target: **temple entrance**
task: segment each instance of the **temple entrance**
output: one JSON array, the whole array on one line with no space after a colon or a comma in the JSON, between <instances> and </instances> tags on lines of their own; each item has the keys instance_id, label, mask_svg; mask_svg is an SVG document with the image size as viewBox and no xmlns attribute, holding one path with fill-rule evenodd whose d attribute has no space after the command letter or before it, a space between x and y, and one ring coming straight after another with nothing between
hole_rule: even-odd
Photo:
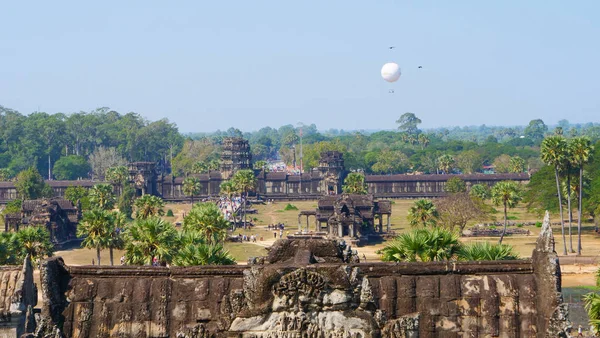
<instances>
[{"instance_id":1,"label":"temple entrance","mask_svg":"<svg viewBox=\"0 0 600 338\"><path fill-rule=\"evenodd\" d=\"M346 204L344 204L341 209L341 213L345 215L344 216L348 217L350 213L349 209Z\"/></svg>"},{"instance_id":2,"label":"temple entrance","mask_svg":"<svg viewBox=\"0 0 600 338\"><path fill-rule=\"evenodd\" d=\"M350 235L349 232L349 226L347 225L342 225L342 237L346 237Z\"/></svg>"}]
</instances>

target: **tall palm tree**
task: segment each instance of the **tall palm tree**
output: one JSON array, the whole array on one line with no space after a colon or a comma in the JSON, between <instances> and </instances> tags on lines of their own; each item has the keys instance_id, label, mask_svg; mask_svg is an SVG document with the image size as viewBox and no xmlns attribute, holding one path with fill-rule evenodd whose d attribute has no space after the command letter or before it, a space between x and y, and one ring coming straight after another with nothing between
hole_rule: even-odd
<instances>
[{"instance_id":1,"label":"tall palm tree","mask_svg":"<svg viewBox=\"0 0 600 338\"><path fill-rule=\"evenodd\" d=\"M114 222L112 215L109 211L100 208L96 208L84 213L82 221L79 224L77 228L77 237L84 237L82 244L83 247L96 250L97 260L98 265L101 265L101 250L108 247L109 239Z\"/></svg>"},{"instance_id":2,"label":"tall palm tree","mask_svg":"<svg viewBox=\"0 0 600 338\"><path fill-rule=\"evenodd\" d=\"M179 248L179 242L178 233L174 226L158 217L150 217L145 219L139 219L128 226L124 233L126 254L125 257L127 264L142 265L151 265L156 258L161 265L165 265L171 262L176 253Z\"/></svg>"},{"instance_id":3,"label":"tall palm tree","mask_svg":"<svg viewBox=\"0 0 600 338\"><path fill-rule=\"evenodd\" d=\"M232 179L235 184L235 186L239 189L240 193L243 197L242 204L242 209L244 220L244 226L246 226L247 221L246 214L246 210L247 196L249 191L255 189L257 181L253 171L251 170L238 170L234 175Z\"/></svg>"},{"instance_id":4,"label":"tall palm tree","mask_svg":"<svg viewBox=\"0 0 600 338\"><path fill-rule=\"evenodd\" d=\"M224 217L222 213L214 203L199 203L201 204L194 205L188 214L184 218L183 227L185 231L192 231L197 232L203 236L205 242L212 244L223 242L226 236L229 223Z\"/></svg>"},{"instance_id":5,"label":"tall palm tree","mask_svg":"<svg viewBox=\"0 0 600 338\"><path fill-rule=\"evenodd\" d=\"M562 196L560 186L559 172L564 169L567 151L567 142L565 138L556 134L555 136L550 136L544 139L541 144L541 160L548 165L553 166L555 170L555 176L558 200L561 224L561 228L563 241L563 254L567 256L567 250L562 203Z\"/></svg>"},{"instance_id":6,"label":"tall palm tree","mask_svg":"<svg viewBox=\"0 0 600 338\"><path fill-rule=\"evenodd\" d=\"M225 181L220 184L220 192L221 194L226 196L230 201L231 199L237 190L233 181Z\"/></svg>"},{"instance_id":7,"label":"tall palm tree","mask_svg":"<svg viewBox=\"0 0 600 338\"><path fill-rule=\"evenodd\" d=\"M45 257L49 257L52 256L54 250L54 246L51 241L49 232L44 226L30 226L19 230L16 234L16 241L18 244L18 248L21 252L20 257L24 257L28 255L33 259L31 260L38 262Z\"/></svg>"},{"instance_id":8,"label":"tall palm tree","mask_svg":"<svg viewBox=\"0 0 600 338\"><path fill-rule=\"evenodd\" d=\"M444 174L448 174L451 173L452 169L454 168L455 160L452 156L448 154L444 154L438 158L438 161L439 169L443 171Z\"/></svg>"},{"instance_id":9,"label":"tall palm tree","mask_svg":"<svg viewBox=\"0 0 600 338\"><path fill-rule=\"evenodd\" d=\"M578 223L577 227L578 231L578 236L577 255L581 255L582 246L581 243L581 230L582 208L582 203L583 195L582 197L583 185L583 168L586 163L590 161L591 155L593 151L593 147L589 138L585 137L576 137L570 142L571 154L573 162L579 170L578 209Z\"/></svg>"},{"instance_id":10,"label":"tall palm tree","mask_svg":"<svg viewBox=\"0 0 600 338\"><path fill-rule=\"evenodd\" d=\"M359 173L351 173L344 179L343 192L351 194L367 194L367 186L365 182L365 176Z\"/></svg>"},{"instance_id":11,"label":"tall palm tree","mask_svg":"<svg viewBox=\"0 0 600 338\"><path fill-rule=\"evenodd\" d=\"M118 249L123 249L125 244L124 242L123 235L124 230L127 223L127 217L124 213L120 212L113 212L111 216L112 216L112 223L109 229L107 236L107 246L109 250L109 255L110 265L113 266L114 262L113 250Z\"/></svg>"},{"instance_id":12,"label":"tall palm tree","mask_svg":"<svg viewBox=\"0 0 600 338\"><path fill-rule=\"evenodd\" d=\"M89 195L90 204L95 207L105 210L109 210L113 209L115 202L115 197L113 192L113 188L110 184L106 184L97 184L90 188Z\"/></svg>"},{"instance_id":13,"label":"tall palm tree","mask_svg":"<svg viewBox=\"0 0 600 338\"><path fill-rule=\"evenodd\" d=\"M439 217L439 214L435 206L431 200L421 199L414 202L413 206L410 207L407 218L411 226L418 226L420 225L424 227L431 226L435 226Z\"/></svg>"},{"instance_id":14,"label":"tall palm tree","mask_svg":"<svg viewBox=\"0 0 600 338\"><path fill-rule=\"evenodd\" d=\"M202 161L197 161L199 162L194 163L192 167L192 173L198 174L202 174L207 172L208 171L208 167L206 163Z\"/></svg>"},{"instance_id":15,"label":"tall palm tree","mask_svg":"<svg viewBox=\"0 0 600 338\"><path fill-rule=\"evenodd\" d=\"M165 204L163 200L159 197L147 194L135 200L134 204L136 208L136 218L146 219L155 216L162 216L164 213L164 209Z\"/></svg>"},{"instance_id":16,"label":"tall palm tree","mask_svg":"<svg viewBox=\"0 0 600 338\"><path fill-rule=\"evenodd\" d=\"M507 230L507 209L516 207L522 198L522 191L518 183L511 181L503 181L497 183L492 187L491 192L492 200L495 205L503 205L504 209L504 227L498 244L502 244L502 242Z\"/></svg>"},{"instance_id":17,"label":"tall palm tree","mask_svg":"<svg viewBox=\"0 0 600 338\"><path fill-rule=\"evenodd\" d=\"M188 177L183 180L182 188L184 193L185 194L191 197L191 203L193 206L193 199L194 195L198 195L200 193L202 186L200 182L197 178L193 177Z\"/></svg>"}]
</instances>

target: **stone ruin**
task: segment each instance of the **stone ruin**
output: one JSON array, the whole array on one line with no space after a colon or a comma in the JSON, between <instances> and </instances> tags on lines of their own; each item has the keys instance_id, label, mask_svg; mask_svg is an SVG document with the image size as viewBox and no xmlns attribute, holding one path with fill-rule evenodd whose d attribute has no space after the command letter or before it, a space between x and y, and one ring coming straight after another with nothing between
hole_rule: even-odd
<instances>
[{"instance_id":1,"label":"stone ruin","mask_svg":"<svg viewBox=\"0 0 600 338\"><path fill-rule=\"evenodd\" d=\"M60 256L44 261L41 269L44 303L36 334L30 337L166 337L189 338L222 337L274 338L295 337L339 337L364 338L389 337L566 337L570 324L567 318L567 309L562 300L559 262L554 249L554 240L547 217L531 259L508 261L406 263L359 262L349 249L334 240L280 240L273 245L266 257L253 260L252 264L245 266L164 267L134 266L66 266Z\"/></svg>"},{"instance_id":2,"label":"stone ruin","mask_svg":"<svg viewBox=\"0 0 600 338\"><path fill-rule=\"evenodd\" d=\"M35 328L34 309L37 303L37 288L34 282L34 271L33 266L29 258L26 258L22 266L0 266L0 337L19 337L27 332L31 332Z\"/></svg>"}]
</instances>

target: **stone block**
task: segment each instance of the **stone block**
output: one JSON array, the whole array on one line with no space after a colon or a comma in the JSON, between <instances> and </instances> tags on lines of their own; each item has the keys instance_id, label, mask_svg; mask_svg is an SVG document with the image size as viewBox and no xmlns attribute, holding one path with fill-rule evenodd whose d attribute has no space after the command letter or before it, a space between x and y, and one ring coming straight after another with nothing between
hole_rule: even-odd
<instances>
[{"instance_id":1,"label":"stone block","mask_svg":"<svg viewBox=\"0 0 600 338\"><path fill-rule=\"evenodd\" d=\"M416 294L418 298L439 298L439 276L421 276L417 278L416 285Z\"/></svg>"},{"instance_id":2,"label":"stone block","mask_svg":"<svg viewBox=\"0 0 600 338\"><path fill-rule=\"evenodd\" d=\"M445 276L440 276L440 298L457 298L461 296L461 280L460 276L454 275L449 275Z\"/></svg>"}]
</instances>

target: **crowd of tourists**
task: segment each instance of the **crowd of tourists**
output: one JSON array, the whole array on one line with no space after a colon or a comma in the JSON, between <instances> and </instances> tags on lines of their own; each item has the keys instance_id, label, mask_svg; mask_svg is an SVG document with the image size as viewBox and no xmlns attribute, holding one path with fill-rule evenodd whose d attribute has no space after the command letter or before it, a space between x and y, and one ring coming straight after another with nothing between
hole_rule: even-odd
<instances>
[{"instance_id":1,"label":"crowd of tourists","mask_svg":"<svg viewBox=\"0 0 600 338\"><path fill-rule=\"evenodd\" d=\"M233 214L237 212L240 207L246 200L242 197L233 197L230 199L226 197L222 197L218 200L217 205L223 214L226 220L230 221L234 221Z\"/></svg>"}]
</instances>

